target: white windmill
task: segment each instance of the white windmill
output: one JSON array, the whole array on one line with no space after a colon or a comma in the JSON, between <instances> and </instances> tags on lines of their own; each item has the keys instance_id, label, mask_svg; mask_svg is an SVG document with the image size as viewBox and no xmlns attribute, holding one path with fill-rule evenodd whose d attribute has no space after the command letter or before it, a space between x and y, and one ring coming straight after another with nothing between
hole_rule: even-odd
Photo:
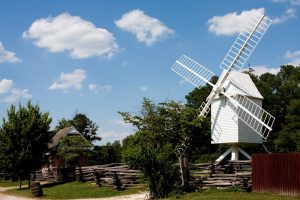
<instances>
[{"instance_id":1,"label":"white windmill","mask_svg":"<svg viewBox=\"0 0 300 200\"><path fill-rule=\"evenodd\" d=\"M257 15L250 19L248 23L235 41L219 66L223 71L216 84L211 83L210 81L214 73L185 55L181 56L175 63L171 69L196 87L200 87L207 83L213 87L210 94L200 108L200 116L206 116L209 111L211 105L211 118L212 144L218 144L223 143L232 144L230 148L216 160L216 164L223 159L231 152L231 160L239 160L238 156L239 152L251 159L249 155L238 146L239 143L261 143L266 140L272 128L275 118L267 112L261 107L263 98L252 81L249 75L239 72L261 39L271 23L271 20L264 15Z\"/></svg>"}]
</instances>

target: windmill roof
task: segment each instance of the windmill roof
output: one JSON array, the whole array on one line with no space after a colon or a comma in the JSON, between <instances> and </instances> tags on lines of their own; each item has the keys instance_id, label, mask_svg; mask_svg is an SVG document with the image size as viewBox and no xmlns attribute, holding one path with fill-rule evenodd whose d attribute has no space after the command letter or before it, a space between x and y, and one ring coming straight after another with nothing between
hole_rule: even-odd
<instances>
[{"instance_id":1,"label":"windmill roof","mask_svg":"<svg viewBox=\"0 0 300 200\"><path fill-rule=\"evenodd\" d=\"M228 94L233 94L231 95L237 94L246 95L244 96L256 98L263 99L263 97L260 93L256 87L254 83L248 74L238 72L234 71L231 71L223 86ZM221 77L223 75L222 73Z\"/></svg>"}]
</instances>

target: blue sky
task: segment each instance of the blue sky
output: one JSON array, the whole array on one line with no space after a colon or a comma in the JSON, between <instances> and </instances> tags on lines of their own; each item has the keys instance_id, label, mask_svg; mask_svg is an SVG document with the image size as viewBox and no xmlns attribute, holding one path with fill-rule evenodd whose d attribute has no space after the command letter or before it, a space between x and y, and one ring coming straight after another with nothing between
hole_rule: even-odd
<instances>
[{"instance_id":1,"label":"blue sky","mask_svg":"<svg viewBox=\"0 0 300 200\"><path fill-rule=\"evenodd\" d=\"M19 101L25 103L29 98L34 103L38 103L43 111L49 111L53 119L52 128L60 118L71 118L75 112L82 112L100 126L99 135L103 138L101 142L120 140L134 131L130 126L123 123L117 111L139 112L143 97L147 97L156 102L172 99L178 101L185 101L184 96L194 88L182 80L169 69L178 57L185 54L212 70L216 75L220 74L219 64L236 38L241 26L250 15L263 12L271 19L273 23L256 49L249 59L248 64L255 69L255 73L260 74L266 72L276 73L281 65L290 63L300 65L300 21L298 16L300 11L300 1L296 0L206 1L187 0L143 1L128 0L116 1L108 1L34 0L21 1L11 0L2 0L0 6L0 117L5 117L7 108L12 104L17 105Z\"/></svg>"}]
</instances>

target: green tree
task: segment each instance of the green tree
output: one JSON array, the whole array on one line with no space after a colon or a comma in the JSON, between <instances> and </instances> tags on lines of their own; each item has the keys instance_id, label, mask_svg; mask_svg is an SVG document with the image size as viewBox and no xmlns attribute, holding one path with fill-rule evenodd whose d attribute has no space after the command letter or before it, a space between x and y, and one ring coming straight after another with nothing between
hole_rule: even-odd
<instances>
[{"instance_id":1,"label":"green tree","mask_svg":"<svg viewBox=\"0 0 300 200\"><path fill-rule=\"evenodd\" d=\"M212 87L208 84L206 84L206 85L200 88L197 88L197 87L187 95L185 97L187 101L186 105L193 108L197 109L201 106L202 102L206 102L206 99L209 95L212 90ZM218 78L217 76L213 76L210 81L214 84L217 82Z\"/></svg>"},{"instance_id":2,"label":"green tree","mask_svg":"<svg viewBox=\"0 0 300 200\"><path fill-rule=\"evenodd\" d=\"M122 147L120 141L114 141L113 143L109 143L109 142L104 145L98 146L94 146L94 148L90 154L89 156L91 163L91 164L96 165L103 164L116 163L121 161L121 155Z\"/></svg>"},{"instance_id":3,"label":"green tree","mask_svg":"<svg viewBox=\"0 0 300 200\"><path fill-rule=\"evenodd\" d=\"M197 110L179 103L172 101L156 104L145 98L143 102L141 112L137 115L133 115L127 112L120 112L125 122L133 124L137 129L135 135L127 137L123 142L123 157L126 162L138 168L144 166L144 159L140 160L141 156L143 157L145 152L140 150L140 147L148 147L154 151L168 146L173 150L169 153L174 155L175 160L171 160L170 162L176 163L179 158L188 157L196 150L202 149L206 142L210 142L209 130L209 122L203 118L199 118ZM170 173L165 173L161 172L161 174L168 174ZM169 177L160 177L166 179ZM168 169L172 169L171 165Z\"/></svg>"},{"instance_id":4,"label":"green tree","mask_svg":"<svg viewBox=\"0 0 300 200\"><path fill-rule=\"evenodd\" d=\"M17 110L13 104L7 111L7 119L4 118L2 126L0 130L0 157L2 167L7 171L14 173L20 179L20 189L21 187L21 180L26 179L30 180L30 174L40 168L44 161L44 156L47 151L47 145L53 135L51 131L49 131L52 119L49 117L49 113L44 113L40 111L40 107L37 105L32 105L30 101L29 101L26 106L19 105Z\"/></svg>"},{"instance_id":5,"label":"green tree","mask_svg":"<svg viewBox=\"0 0 300 200\"><path fill-rule=\"evenodd\" d=\"M55 128L55 132L59 131L59 130L70 126L74 126L89 142L100 141L101 139L102 138L97 135L97 131L99 128L99 126L88 118L86 115L87 114L77 113L73 118L68 120L69 119L62 118L64 119L59 120L58 124Z\"/></svg>"},{"instance_id":6,"label":"green tree","mask_svg":"<svg viewBox=\"0 0 300 200\"><path fill-rule=\"evenodd\" d=\"M278 132L278 137L274 140L275 146L277 151L286 152L300 151L300 99L295 99L297 100L292 100L288 106L287 107L287 113L285 118L285 122L286 124L282 130Z\"/></svg>"},{"instance_id":7,"label":"green tree","mask_svg":"<svg viewBox=\"0 0 300 200\"><path fill-rule=\"evenodd\" d=\"M57 146L57 152L60 157L64 159L69 167L73 167L79 165L79 159L82 155L83 156L87 155L88 151L90 151L92 147L91 143L90 143L84 138L80 136L76 135L72 136L69 136L65 137L61 140L59 142Z\"/></svg>"},{"instance_id":8,"label":"green tree","mask_svg":"<svg viewBox=\"0 0 300 200\"><path fill-rule=\"evenodd\" d=\"M287 124L288 113L288 109L293 103L294 100L300 100L300 89L299 85L300 79L300 67L296 67L289 65L283 65L277 75L266 73L261 75L256 85L264 98L263 101L263 108L273 115L275 118L275 122L273 128L273 130L268 138L267 143L268 148L272 151L292 151L293 148L294 150L295 144L292 137L291 139L291 134L288 133L289 129Z\"/></svg>"}]
</instances>

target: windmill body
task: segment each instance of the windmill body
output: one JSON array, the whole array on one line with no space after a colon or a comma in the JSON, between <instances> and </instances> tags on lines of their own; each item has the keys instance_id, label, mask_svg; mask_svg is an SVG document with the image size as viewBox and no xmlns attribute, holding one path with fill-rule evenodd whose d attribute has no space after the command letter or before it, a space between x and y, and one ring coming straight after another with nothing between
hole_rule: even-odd
<instances>
[{"instance_id":1,"label":"windmill body","mask_svg":"<svg viewBox=\"0 0 300 200\"><path fill-rule=\"evenodd\" d=\"M210 81L214 74L212 71L185 55L181 56L174 64L171 69L176 73L192 84L196 87L200 87L206 84L212 86L212 90L210 94L200 107L200 116L206 116L211 109L211 114L212 144L228 143L233 145L215 161L218 163L231 152L231 160L239 160L239 152L249 159L252 158L244 151L238 147L237 143L261 143L266 140L272 128L275 118L262 108L262 96L256 88L249 75L237 72L242 69L247 60L265 33L272 21L263 14L262 15L252 16L249 20L249 22L240 33L219 66L223 71L215 85Z\"/></svg>"},{"instance_id":2,"label":"windmill body","mask_svg":"<svg viewBox=\"0 0 300 200\"><path fill-rule=\"evenodd\" d=\"M262 143L262 137L240 119L238 118L237 114L230 104L228 103L228 99L223 95L217 95L213 100L211 106L211 144L222 144L227 143L231 144L246 143ZM224 83L223 87L226 92L227 93L232 96L237 95L242 95L246 96L260 107L262 106L262 100L263 98L252 81L249 75L247 74L232 71Z\"/></svg>"}]
</instances>

